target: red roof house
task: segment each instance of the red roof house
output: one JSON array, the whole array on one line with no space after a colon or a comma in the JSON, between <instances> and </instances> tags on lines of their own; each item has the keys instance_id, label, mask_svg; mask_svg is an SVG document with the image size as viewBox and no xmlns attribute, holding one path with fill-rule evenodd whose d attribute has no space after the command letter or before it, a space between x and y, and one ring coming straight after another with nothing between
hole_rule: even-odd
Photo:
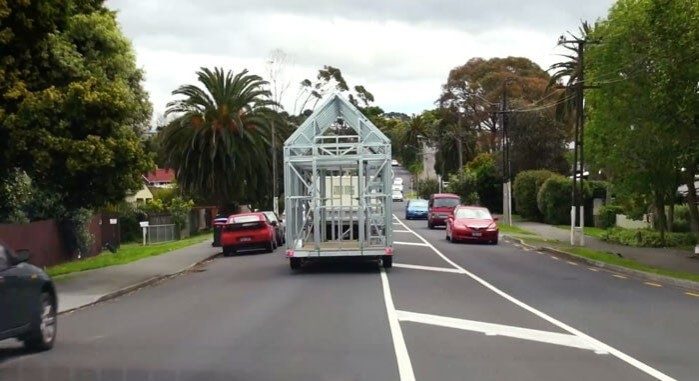
<instances>
[{"instance_id":1,"label":"red roof house","mask_svg":"<svg viewBox=\"0 0 699 381\"><path fill-rule=\"evenodd\" d=\"M172 169L162 168L156 168L156 170L148 173L143 176L148 186L157 187L167 187L172 186L175 182L175 173Z\"/></svg>"}]
</instances>

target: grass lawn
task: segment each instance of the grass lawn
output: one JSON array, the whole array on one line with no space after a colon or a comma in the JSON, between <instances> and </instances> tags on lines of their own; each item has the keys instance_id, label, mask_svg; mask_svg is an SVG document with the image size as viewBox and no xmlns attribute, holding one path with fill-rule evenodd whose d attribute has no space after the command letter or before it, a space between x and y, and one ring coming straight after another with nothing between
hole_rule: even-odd
<instances>
[{"instance_id":1,"label":"grass lawn","mask_svg":"<svg viewBox=\"0 0 699 381\"><path fill-rule=\"evenodd\" d=\"M594 227L584 227L584 234L588 236L590 236L601 239L603 234L606 232L606 229ZM570 226L568 225L557 225L556 227L566 230L570 231Z\"/></svg>"},{"instance_id":2,"label":"grass lawn","mask_svg":"<svg viewBox=\"0 0 699 381\"><path fill-rule=\"evenodd\" d=\"M53 277L86 270L94 269L116 265L124 264L145 258L162 254L208 240L212 239L212 234L201 234L177 241L163 243L145 246L140 243L135 243L123 244L117 252L113 254L107 251L103 252L99 255L81 260L69 262L47 268L46 270L49 275Z\"/></svg>"},{"instance_id":3,"label":"grass lawn","mask_svg":"<svg viewBox=\"0 0 699 381\"><path fill-rule=\"evenodd\" d=\"M526 230L513 225L509 225L502 223L504 224L498 224L498 226L500 233L508 234L513 235L534 235L534 233L532 233Z\"/></svg>"}]
</instances>

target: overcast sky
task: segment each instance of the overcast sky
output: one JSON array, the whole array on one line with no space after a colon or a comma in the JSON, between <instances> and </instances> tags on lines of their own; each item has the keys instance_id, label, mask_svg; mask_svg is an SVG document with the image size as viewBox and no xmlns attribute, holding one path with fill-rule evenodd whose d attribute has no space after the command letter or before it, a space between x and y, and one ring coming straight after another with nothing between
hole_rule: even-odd
<instances>
[{"instance_id":1,"label":"overcast sky","mask_svg":"<svg viewBox=\"0 0 699 381\"><path fill-rule=\"evenodd\" d=\"M557 59L556 40L566 30L577 30L580 20L592 21L605 16L612 0L319 0L107 0L107 6L118 11L118 19L125 34L132 40L139 64L146 72L145 88L149 91L156 115L163 112L173 90L180 85L195 82L194 72L201 66L220 66L237 71L245 69L265 77L271 52L279 48L289 56L283 79L291 84L283 102L286 108L293 108L300 81L305 78L313 79L323 65L339 66L350 86L361 84L376 96L376 104L388 111L415 113L433 107L450 69L473 57L524 56L546 68Z\"/></svg>"}]
</instances>

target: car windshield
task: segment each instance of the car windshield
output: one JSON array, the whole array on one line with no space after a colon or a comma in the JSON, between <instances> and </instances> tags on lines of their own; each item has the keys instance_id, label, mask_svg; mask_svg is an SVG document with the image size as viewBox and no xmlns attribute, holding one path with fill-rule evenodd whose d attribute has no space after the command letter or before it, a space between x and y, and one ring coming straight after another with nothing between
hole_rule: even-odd
<instances>
[{"instance_id":1,"label":"car windshield","mask_svg":"<svg viewBox=\"0 0 699 381\"><path fill-rule=\"evenodd\" d=\"M460 202L459 199L455 198L435 198L433 203L433 207L439 208L448 207L453 207L458 206Z\"/></svg>"},{"instance_id":2,"label":"car windshield","mask_svg":"<svg viewBox=\"0 0 699 381\"><path fill-rule=\"evenodd\" d=\"M455 213L455 218L474 219L492 219L491 215L486 209L474 208L458 208Z\"/></svg>"}]
</instances>

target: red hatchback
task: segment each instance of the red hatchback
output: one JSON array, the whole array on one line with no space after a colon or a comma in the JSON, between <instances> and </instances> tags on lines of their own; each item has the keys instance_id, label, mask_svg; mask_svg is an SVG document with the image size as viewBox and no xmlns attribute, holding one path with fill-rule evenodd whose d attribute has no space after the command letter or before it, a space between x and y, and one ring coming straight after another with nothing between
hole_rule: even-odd
<instances>
[{"instance_id":1,"label":"red hatchback","mask_svg":"<svg viewBox=\"0 0 699 381\"><path fill-rule=\"evenodd\" d=\"M271 225L266 216L262 213L243 213L230 216L226 224L222 230L220 240L223 250L224 256L229 256L235 254L237 250L246 249L265 249L268 253L277 248L276 241L275 228Z\"/></svg>"},{"instance_id":2,"label":"red hatchback","mask_svg":"<svg viewBox=\"0 0 699 381\"><path fill-rule=\"evenodd\" d=\"M499 230L496 223L496 219L492 217L487 208L471 206L459 206L454 209L453 213L447 220L446 235L446 239L455 242L466 240L480 242L488 242L494 244L498 243Z\"/></svg>"},{"instance_id":3,"label":"red hatchback","mask_svg":"<svg viewBox=\"0 0 699 381\"><path fill-rule=\"evenodd\" d=\"M439 194L432 194L429 199L428 206L428 226L431 230L436 226L444 226L448 217L452 212L454 208L460 204L460 198L457 194L444 193Z\"/></svg>"}]
</instances>

